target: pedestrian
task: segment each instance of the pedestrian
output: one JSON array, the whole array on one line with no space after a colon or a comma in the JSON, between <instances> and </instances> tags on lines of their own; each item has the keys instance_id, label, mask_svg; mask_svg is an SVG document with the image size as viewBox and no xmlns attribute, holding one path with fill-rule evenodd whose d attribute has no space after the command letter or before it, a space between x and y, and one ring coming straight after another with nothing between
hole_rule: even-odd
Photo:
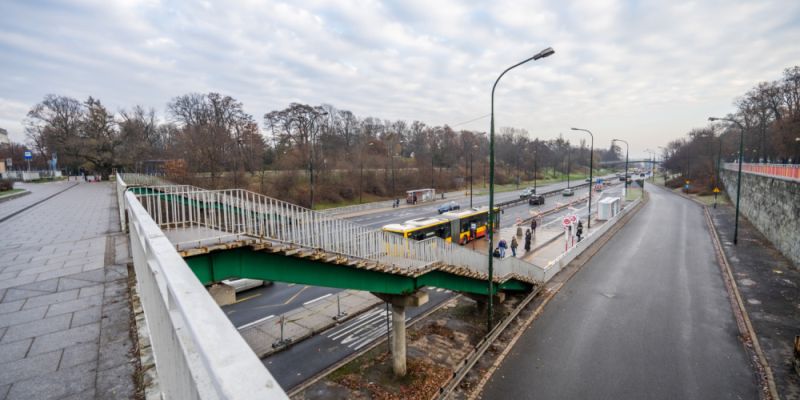
<instances>
[{"instance_id":1,"label":"pedestrian","mask_svg":"<svg viewBox=\"0 0 800 400\"><path fill-rule=\"evenodd\" d=\"M498 244L498 247L500 251L500 258L504 258L505 256L505 252L508 246L507 247L507 242L503 239L501 239Z\"/></svg>"},{"instance_id":2,"label":"pedestrian","mask_svg":"<svg viewBox=\"0 0 800 400\"><path fill-rule=\"evenodd\" d=\"M531 221L531 226L530 228L532 232L532 237L535 237L536 229L538 224L537 221L536 217L533 217Z\"/></svg>"},{"instance_id":3,"label":"pedestrian","mask_svg":"<svg viewBox=\"0 0 800 400\"><path fill-rule=\"evenodd\" d=\"M413 204L416 205L417 203L417 196L415 193L413 196Z\"/></svg>"},{"instance_id":4,"label":"pedestrian","mask_svg":"<svg viewBox=\"0 0 800 400\"><path fill-rule=\"evenodd\" d=\"M512 256L515 257L516 257L516 251L518 247L518 242L515 235L514 237L513 235L511 243Z\"/></svg>"},{"instance_id":5,"label":"pedestrian","mask_svg":"<svg viewBox=\"0 0 800 400\"><path fill-rule=\"evenodd\" d=\"M578 221L577 227L576 230L576 235L579 243L581 241L582 231L583 233L583 228L582 221Z\"/></svg>"},{"instance_id":6,"label":"pedestrian","mask_svg":"<svg viewBox=\"0 0 800 400\"><path fill-rule=\"evenodd\" d=\"M531 230L529 229L526 230L525 239L525 244L524 246L526 253L530 251L531 247L531 238L532 240Z\"/></svg>"}]
</instances>

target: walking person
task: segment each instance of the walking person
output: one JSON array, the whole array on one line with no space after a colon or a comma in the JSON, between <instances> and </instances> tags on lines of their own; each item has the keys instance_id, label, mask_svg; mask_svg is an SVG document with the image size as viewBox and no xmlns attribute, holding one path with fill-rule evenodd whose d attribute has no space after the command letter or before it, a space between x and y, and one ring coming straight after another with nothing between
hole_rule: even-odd
<instances>
[{"instance_id":1,"label":"walking person","mask_svg":"<svg viewBox=\"0 0 800 400\"><path fill-rule=\"evenodd\" d=\"M530 229L532 232L532 237L535 237L536 229L538 224L537 221L536 217L533 217L531 221L531 225Z\"/></svg>"},{"instance_id":2,"label":"walking person","mask_svg":"<svg viewBox=\"0 0 800 400\"><path fill-rule=\"evenodd\" d=\"M500 251L500 258L505 258L505 253L508 246L506 241L503 239L501 239L498 244L498 247Z\"/></svg>"},{"instance_id":3,"label":"walking person","mask_svg":"<svg viewBox=\"0 0 800 400\"><path fill-rule=\"evenodd\" d=\"M511 244L512 256L515 257L516 257L516 251L518 247L518 242L516 238L516 236L515 236L513 237L512 238Z\"/></svg>"},{"instance_id":4,"label":"walking person","mask_svg":"<svg viewBox=\"0 0 800 400\"><path fill-rule=\"evenodd\" d=\"M583 228L582 221L578 221L577 227L576 230L576 235L579 243L581 241L582 231L583 233Z\"/></svg>"},{"instance_id":5,"label":"walking person","mask_svg":"<svg viewBox=\"0 0 800 400\"><path fill-rule=\"evenodd\" d=\"M527 229L525 235L525 244L524 246L526 253L530 251L531 249L531 241L532 237L531 230L529 229Z\"/></svg>"}]
</instances>

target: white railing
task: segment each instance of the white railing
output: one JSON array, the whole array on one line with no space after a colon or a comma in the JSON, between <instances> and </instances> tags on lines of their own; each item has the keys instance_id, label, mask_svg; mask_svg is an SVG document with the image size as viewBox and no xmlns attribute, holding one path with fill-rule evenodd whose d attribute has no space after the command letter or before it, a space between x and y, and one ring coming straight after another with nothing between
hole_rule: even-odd
<instances>
[{"instance_id":1,"label":"white railing","mask_svg":"<svg viewBox=\"0 0 800 400\"><path fill-rule=\"evenodd\" d=\"M488 274L486 256L438 238L432 238L422 241L409 240L398 235L377 229L372 229L341 219L242 189L216 190L203 190L188 186L155 186L146 188L150 192L137 194L139 200L158 225L163 228L187 228L201 226L234 235L244 235L282 243L290 246L318 250L346 257L409 269L425 269L436 263L459 267L484 275ZM539 281L544 275L541 267L511 258L497 261L496 279L502 281L512 276L505 276L512 273L521 278Z\"/></svg>"},{"instance_id":2,"label":"white railing","mask_svg":"<svg viewBox=\"0 0 800 400\"><path fill-rule=\"evenodd\" d=\"M285 393L245 342L190 269L133 193L128 192L123 195L129 218L131 248L140 296L149 330L160 387L165 399L288 399Z\"/></svg>"}]
</instances>

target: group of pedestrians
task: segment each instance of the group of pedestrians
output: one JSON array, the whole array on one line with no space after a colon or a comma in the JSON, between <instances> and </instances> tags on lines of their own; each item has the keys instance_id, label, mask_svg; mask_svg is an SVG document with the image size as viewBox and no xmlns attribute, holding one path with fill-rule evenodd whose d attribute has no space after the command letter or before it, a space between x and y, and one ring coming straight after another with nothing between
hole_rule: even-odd
<instances>
[{"instance_id":1,"label":"group of pedestrians","mask_svg":"<svg viewBox=\"0 0 800 400\"><path fill-rule=\"evenodd\" d=\"M524 243L524 248L526 253L531 250L531 244L535 236L536 229L538 225L537 219L534 217L531 221L530 228L526 229ZM501 239L493 253L495 257L501 258L505 258L507 249L509 248L509 244L505 239ZM517 249L519 246L516 236L513 236L511 240L510 247L513 257L516 257L517 253Z\"/></svg>"}]
</instances>

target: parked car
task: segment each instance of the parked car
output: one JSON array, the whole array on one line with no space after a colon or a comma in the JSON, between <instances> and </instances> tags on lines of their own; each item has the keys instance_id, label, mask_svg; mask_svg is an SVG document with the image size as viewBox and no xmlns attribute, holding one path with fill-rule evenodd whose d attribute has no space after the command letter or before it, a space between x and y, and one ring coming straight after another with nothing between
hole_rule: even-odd
<instances>
[{"instance_id":1,"label":"parked car","mask_svg":"<svg viewBox=\"0 0 800 400\"><path fill-rule=\"evenodd\" d=\"M589 183L590 182L590 178L587 177L587 178L583 181Z\"/></svg>"},{"instance_id":2,"label":"parked car","mask_svg":"<svg viewBox=\"0 0 800 400\"><path fill-rule=\"evenodd\" d=\"M520 195L520 199L523 199L528 198L535 194L536 192L534 188L530 188L530 187L523 190L523 191Z\"/></svg>"},{"instance_id":3,"label":"parked car","mask_svg":"<svg viewBox=\"0 0 800 400\"><path fill-rule=\"evenodd\" d=\"M460 209L460 205L453 201L452 201L442 205L438 208L438 213L440 214L451 211Z\"/></svg>"},{"instance_id":4,"label":"parked car","mask_svg":"<svg viewBox=\"0 0 800 400\"><path fill-rule=\"evenodd\" d=\"M644 178L645 177L645 173L640 173L640 177Z\"/></svg>"},{"instance_id":5,"label":"parked car","mask_svg":"<svg viewBox=\"0 0 800 400\"><path fill-rule=\"evenodd\" d=\"M528 200L529 205L544 205L545 203L545 197L542 195L532 195Z\"/></svg>"},{"instance_id":6,"label":"parked car","mask_svg":"<svg viewBox=\"0 0 800 400\"><path fill-rule=\"evenodd\" d=\"M574 190L570 188L567 188L562 191L562 196L566 197L569 196L573 196L574 194Z\"/></svg>"}]
</instances>

